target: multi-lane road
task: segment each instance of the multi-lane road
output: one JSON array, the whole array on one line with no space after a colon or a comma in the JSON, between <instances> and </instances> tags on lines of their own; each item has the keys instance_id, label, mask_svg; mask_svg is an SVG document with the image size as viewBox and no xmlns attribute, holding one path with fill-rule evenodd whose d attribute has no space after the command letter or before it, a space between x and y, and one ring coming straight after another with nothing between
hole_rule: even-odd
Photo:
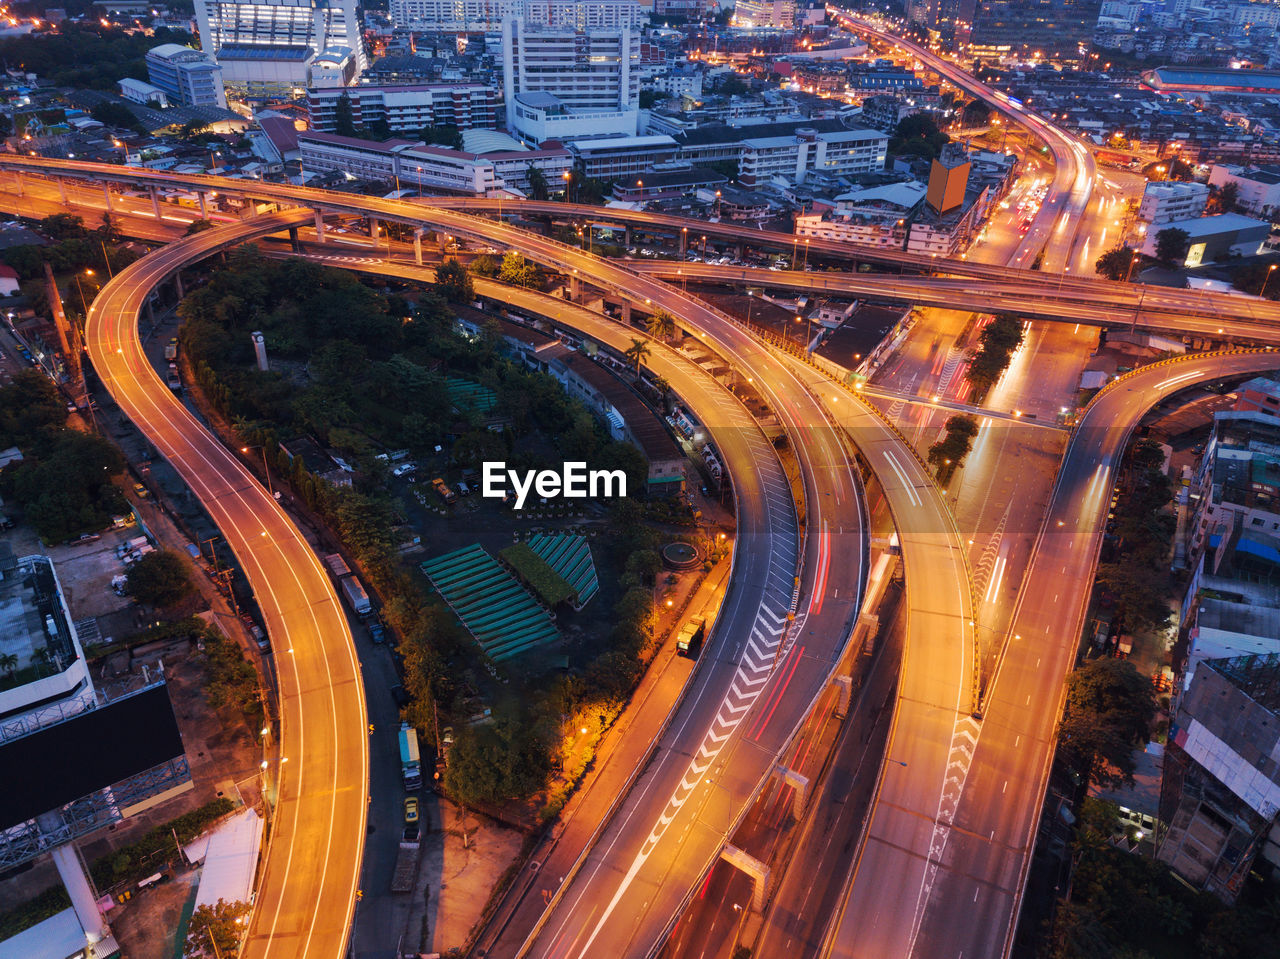
<instances>
[{"instance_id":1,"label":"multi-lane road","mask_svg":"<svg viewBox=\"0 0 1280 959\"><path fill-rule=\"evenodd\" d=\"M1031 812L1009 811L990 782L963 789L970 766L986 776L1003 761L1002 745L988 718L981 727L967 717L971 646L967 575L955 525L925 470L877 417L854 404L842 388L769 353L726 317L649 278L507 225L487 223L453 211L418 207L410 217L405 204L254 184L245 190L295 202L442 227L457 235L512 246L570 276L586 277L643 310L665 308L734 364L760 393L794 444L804 467L807 517L803 567L807 583L828 584L803 596L798 626L784 627L801 547L796 529L788 540L782 503L767 486L736 490L742 504L756 504L771 533L748 550L762 557L753 579L735 576L764 598L729 618L734 626L671 726L671 737L560 895L529 949L539 955L642 954L655 946L714 855L831 672L856 609L864 551L856 489L842 448L827 424L833 419L850 429L876 472L892 486L912 591L928 600L914 613L922 640L938 647L909 646L901 700L921 707L901 706L879 790L880 798L855 872L873 881L858 882L829 940L836 955L932 955L958 935L985 955L995 944L976 917L1013 915L1023 846L994 844L972 852L991 875L974 893L999 889L1008 899L961 912L955 886L972 877L957 878L955 824L969 814L996 823L991 833L1019 834ZM1152 388L1169 390L1243 360L1196 361ZM992 691L991 709L1003 708L1000 691L1025 687L1008 661ZM1033 791L1036 749L1028 749L1021 784ZM773 451L744 442L741 456L769 459ZM269 221L235 228L237 237L279 226ZM149 266L151 283L182 261L181 254L167 265ZM843 593L828 592L830 576L842 577ZM141 369L126 367L118 375L145 377ZM1046 668L1037 677L1062 688ZM1275 357L1249 360L1264 369Z\"/></svg>"},{"instance_id":2,"label":"multi-lane road","mask_svg":"<svg viewBox=\"0 0 1280 959\"><path fill-rule=\"evenodd\" d=\"M86 327L86 345L97 373L118 404L195 493L234 552L252 587L272 641L278 678L280 758L262 773L278 785L278 799L243 955L252 959L341 956L345 950L364 845L368 767L368 738L360 670L346 618L325 572L297 528L245 467L194 418L154 371L139 339L137 318L150 292L177 269L257 235L286 229L309 218L308 211L291 211L250 223L208 232L171 245L140 260L109 282L92 304Z\"/></svg>"}]
</instances>

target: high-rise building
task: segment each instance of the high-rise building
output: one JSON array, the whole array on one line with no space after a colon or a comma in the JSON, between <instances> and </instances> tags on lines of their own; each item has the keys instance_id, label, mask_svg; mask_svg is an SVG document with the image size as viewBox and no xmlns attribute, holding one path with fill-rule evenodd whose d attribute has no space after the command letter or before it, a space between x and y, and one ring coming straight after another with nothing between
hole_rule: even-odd
<instances>
[{"instance_id":1,"label":"high-rise building","mask_svg":"<svg viewBox=\"0 0 1280 959\"><path fill-rule=\"evenodd\" d=\"M453 126L461 130L494 127L496 90L487 84L460 83L456 84L426 84L358 85L348 88L311 88L306 101L311 130L336 132L339 101L345 96L348 100L353 126L366 129L384 122L394 134L416 133L430 126Z\"/></svg>"},{"instance_id":2,"label":"high-rise building","mask_svg":"<svg viewBox=\"0 0 1280 959\"><path fill-rule=\"evenodd\" d=\"M150 83L164 92L171 103L187 106L213 106L225 109L227 105L220 67L203 51L172 43L158 46L148 51L146 61Z\"/></svg>"},{"instance_id":3,"label":"high-rise building","mask_svg":"<svg viewBox=\"0 0 1280 959\"><path fill-rule=\"evenodd\" d=\"M734 25L746 28L759 28L792 29L796 23L796 0L737 0L734 10Z\"/></svg>"},{"instance_id":4,"label":"high-rise building","mask_svg":"<svg viewBox=\"0 0 1280 959\"><path fill-rule=\"evenodd\" d=\"M329 63L350 57L356 77L367 65L357 12L357 0L194 0L202 48L222 67L225 84L255 93L283 92L308 86L310 66L322 54Z\"/></svg>"},{"instance_id":5,"label":"high-rise building","mask_svg":"<svg viewBox=\"0 0 1280 959\"><path fill-rule=\"evenodd\" d=\"M925 202L937 213L946 213L961 206L965 198L971 165L967 151L962 145L953 143L945 145L940 156L932 161Z\"/></svg>"},{"instance_id":6,"label":"high-rise building","mask_svg":"<svg viewBox=\"0 0 1280 959\"><path fill-rule=\"evenodd\" d=\"M529 27L518 19L503 21L503 66L508 128L523 141L532 143L588 136L636 135L639 111L639 34L630 27L579 31L571 28Z\"/></svg>"},{"instance_id":7,"label":"high-rise building","mask_svg":"<svg viewBox=\"0 0 1280 959\"><path fill-rule=\"evenodd\" d=\"M648 15L636 0L391 0L390 13L394 24L414 30L455 32L485 32L498 30L506 19L517 19L530 26L570 27L579 30L602 28L640 27Z\"/></svg>"},{"instance_id":8,"label":"high-rise building","mask_svg":"<svg viewBox=\"0 0 1280 959\"><path fill-rule=\"evenodd\" d=\"M1011 58L1074 62L1080 59L1080 48L1092 42L1101 6L1101 0L938 0L935 23L945 35L950 27L955 41L961 50L975 59L996 60Z\"/></svg>"}]
</instances>

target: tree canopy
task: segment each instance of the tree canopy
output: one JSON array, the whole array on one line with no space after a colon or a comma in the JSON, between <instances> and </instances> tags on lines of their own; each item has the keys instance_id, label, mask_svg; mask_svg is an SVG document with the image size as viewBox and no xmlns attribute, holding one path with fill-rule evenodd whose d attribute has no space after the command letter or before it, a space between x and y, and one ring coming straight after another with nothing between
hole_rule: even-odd
<instances>
[{"instance_id":1,"label":"tree canopy","mask_svg":"<svg viewBox=\"0 0 1280 959\"><path fill-rule=\"evenodd\" d=\"M161 550L147 554L129 568L127 578L128 592L141 603L156 607L170 606L194 592L194 586L189 577L186 564L178 555L168 550Z\"/></svg>"},{"instance_id":2,"label":"tree canopy","mask_svg":"<svg viewBox=\"0 0 1280 959\"><path fill-rule=\"evenodd\" d=\"M1156 233L1155 242L1155 252L1157 259L1168 266L1185 259L1189 250L1190 234L1185 230L1175 227L1166 227Z\"/></svg>"},{"instance_id":3,"label":"tree canopy","mask_svg":"<svg viewBox=\"0 0 1280 959\"><path fill-rule=\"evenodd\" d=\"M1156 707L1153 685L1128 660L1105 657L1089 661L1071 673L1068 681L1066 707L1059 728L1059 756L1087 782L1109 786L1132 782L1135 768L1134 751L1147 741Z\"/></svg>"},{"instance_id":4,"label":"tree canopy","mask_svg":"<svg viewBox=\"0 0 1280 959\"><path fill-rule=\"evenodd\" d=\"M1112 280L1121 280L1131 276L1131 270L1136 269L1135 257L1138 255L1130 248L1126 246L1119 246L1102 254L1095 262L1095 272Z\"/></svg>"}]
</instances>

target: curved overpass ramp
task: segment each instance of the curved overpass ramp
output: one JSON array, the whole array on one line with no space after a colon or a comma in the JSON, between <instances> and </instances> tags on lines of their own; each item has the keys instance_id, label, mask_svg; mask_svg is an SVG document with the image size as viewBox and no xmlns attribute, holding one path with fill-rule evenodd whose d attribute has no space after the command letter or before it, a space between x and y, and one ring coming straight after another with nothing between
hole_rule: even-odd
<instances>
[{"instance_id":1,"label":"curved overpass ramp","mask_svg":"<svg viewBox=\"0 0 1280 959\"><path fill-rule=\"evenodd\" d=\"M252 959L335 959L345 954L363 849L369 760L364 697L358 662L345 616L328 579L306 540L253 476L180 403L150 365L138 336L138 315L152 289L178 269L252 237L282 230L310 218L308 211L292 211L232 227L204 232L146 256L112 279L93 302L86 325L86 345L97 372L117 403L192 489L233 550L255 592L273 644L279 683L280 766L267 772L279 781L278 798L243 955Z\"/></svg>"}]
</instances>

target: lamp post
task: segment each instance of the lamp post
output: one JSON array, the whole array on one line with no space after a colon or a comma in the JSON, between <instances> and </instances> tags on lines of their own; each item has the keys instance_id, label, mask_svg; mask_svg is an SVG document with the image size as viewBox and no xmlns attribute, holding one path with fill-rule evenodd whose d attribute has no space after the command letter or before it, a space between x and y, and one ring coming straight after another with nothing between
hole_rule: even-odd
<instances>
[{"instance_id":1,"label":"lamp post","mask_svg":"<svg viewBox=\"0 0 1280 959\"><path fill-rule=\"evenodd\" d=\"M811 315L805 318L806 326L806 335L805 346L806 352L810 352L812 339L811 332ZM801 323L802 317L798 315L794 318L796 323Z\"/></svg>"},{"instance_id":2,"label":"lamp post","mask_svg":"<svg viewBox=\"0 0 1280 959\"><path fill-rule=\"evenodd\" d=\"M77 289L82 306L83 315L87 320L88 312L87 302L80 281L80 274L77 273L74 278ZM94 276L94 271L87 267L83 273L88 276Z\"/></svg>"},{"instance_id":3,"label":"lamp post","mask_svg":"<svg viewBox=\"0 0 1280 959\"><path fill-rule=\"evenodd\" d=\"M1126 273L1125 282L1129 282L1134 267L1140 259L1140 253L1135 252L1132 258L1128 269Z\"/></svg>"},{"instance_id":4,"label":"lamp post","mask_svg":"<svg viewBox=\"0 0 1280 959\"><path fill-rule=\"evenodd\" d=\"M252 446L246 446L241 448L241 452L246 455L253 449L261 449L264 466L264 472L269 493L274 499L274 495L268 461L265 450L265 445L256 445Z\"/></svg>"},{"instance_id":5,"label":"lamp post","mask_svg":"<svg viewBox=\"0 0 1280 959\"><path fill-rule=\"evenodd\" d=\"M1277 264L1273 264L1268 267L1268 270L1259 294L1260 298L1265 298L1265 291L1266 289L1272 274L1277 268Z\"/></svg>"}]
</instances>

